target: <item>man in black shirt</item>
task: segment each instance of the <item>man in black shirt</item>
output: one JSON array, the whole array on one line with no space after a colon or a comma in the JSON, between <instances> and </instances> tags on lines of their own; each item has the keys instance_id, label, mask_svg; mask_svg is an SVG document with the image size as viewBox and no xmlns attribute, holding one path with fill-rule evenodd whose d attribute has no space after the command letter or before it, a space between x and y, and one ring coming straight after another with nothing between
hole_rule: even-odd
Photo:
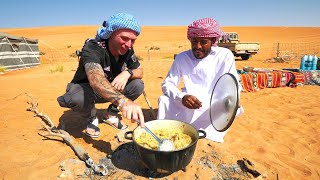
<instances>
[{"instance_id":1,"label":"man in black shirt","mask_svg":"<svg viewBox=\"0 0 320 180\"><path fill-rule=\"evenodd\" d=\"M100 131L98 124L97 111L95 107L95 103L101 103L112 102L103 116L103 121L116 128L121 130L128 127L120 121L117 115L120 109L122 116L133 121L139 120L142 125L144 124L144 117L140 106L133 102L144 92L144 84L142 80L143 75L143 71L132 47L137 37L140 33L140 27L135 19L132 15L123 13L118 13L109 18L98 31L95 39L88 39L84 45L78 67L73 79L67 86L66 94L57 98L60 106L70 108L74 111L81 113L83 117L88 120L88 125L85 133L91 137L99 137Z\"/></svg>"}]
</instances>

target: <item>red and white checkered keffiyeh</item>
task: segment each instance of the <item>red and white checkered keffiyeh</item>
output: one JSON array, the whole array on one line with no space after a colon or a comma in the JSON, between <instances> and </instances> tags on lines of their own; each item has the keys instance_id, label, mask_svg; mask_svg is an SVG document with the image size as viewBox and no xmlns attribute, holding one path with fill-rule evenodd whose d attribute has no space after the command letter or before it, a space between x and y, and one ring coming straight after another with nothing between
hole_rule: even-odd
<instances>
[{"instance_id":1,"label":"red and white checkered keffiyeh","mask_svg":"<svg viewBox=\"0 0 320 180\"><path fill-rule=\"evenodd\" d=\"M191 38L198 37L207 37L211 38L214 37L216 38L216 42L212 44L215 46L221 36L225 35L225 34L220 28L220 26L217 21L211 18L204 18L195 21L191 24L188 27L187 36L190 41Z\"/></svg>"}]
</instances>

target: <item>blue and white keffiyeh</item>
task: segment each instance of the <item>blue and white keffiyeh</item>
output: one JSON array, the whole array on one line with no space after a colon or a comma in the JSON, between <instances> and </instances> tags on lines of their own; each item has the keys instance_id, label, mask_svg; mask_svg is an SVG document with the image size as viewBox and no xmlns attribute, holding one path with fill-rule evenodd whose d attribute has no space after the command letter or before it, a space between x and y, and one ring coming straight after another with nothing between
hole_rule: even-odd
<instances>
[{"instance_id":1,"label":"blue and white keffiyeh","mask_svg":"<svg viewBox=\"0 0 320 180\"><path fill-rule=\"evenodd\" d=\"M96 40L107 39L110 37L113 32L118 30L121 29L130 29L136 32L138 36L140 33L141 29L137 21L132 15L124 13L117 13L119 14L112 15L108 20L103 22L103 26L98 29L96 37Z\"/></svg>"}]
</instances>

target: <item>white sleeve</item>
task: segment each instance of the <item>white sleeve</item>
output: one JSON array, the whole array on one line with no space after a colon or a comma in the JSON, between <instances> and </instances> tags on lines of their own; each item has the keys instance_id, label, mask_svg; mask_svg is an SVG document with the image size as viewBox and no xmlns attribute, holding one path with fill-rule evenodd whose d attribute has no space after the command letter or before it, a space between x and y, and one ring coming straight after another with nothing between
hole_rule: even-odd
<instances>
[{"instance_id":1,"label":"white sleeve","mask_svg":"<svg viewBox=\"0 0 320 180\"><path fill-rule=\"evenodd\" d=\"M180 68L179 61L175 60L174 61L165 79L162 84L162 90L163 94L167 96L172 99L181 101L184 96L186 93L179 90L178 86L180 82L181 78L181 73Z\"/></svg>"}]
</instances>

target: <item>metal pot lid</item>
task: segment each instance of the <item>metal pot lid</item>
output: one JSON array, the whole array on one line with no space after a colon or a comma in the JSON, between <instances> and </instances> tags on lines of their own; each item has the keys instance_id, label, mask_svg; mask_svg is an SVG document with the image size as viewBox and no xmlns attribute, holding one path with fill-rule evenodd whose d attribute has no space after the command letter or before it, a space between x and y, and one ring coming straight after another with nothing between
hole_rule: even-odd
<instances>
[{"instance_id":1,"label":"metal pot lid","mask_svg":"<svg viewBox=\"0 0 320 180\"><path fill-rule=\"evenodd\" d=\"M211 123L216 130L220 132L222 132L226 130L230 127L234 120L238 106L239 101L238 84L236 79L234 75L229 73L226 73L220 77L214 87L211 95L210 104L210 119Z\"/></svg>"}]
</instances>

